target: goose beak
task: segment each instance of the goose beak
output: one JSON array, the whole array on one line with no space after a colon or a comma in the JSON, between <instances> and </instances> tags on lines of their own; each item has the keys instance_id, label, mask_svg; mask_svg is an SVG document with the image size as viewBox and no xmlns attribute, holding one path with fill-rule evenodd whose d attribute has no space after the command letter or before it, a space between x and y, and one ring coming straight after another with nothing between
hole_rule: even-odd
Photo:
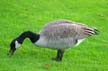
<instances>
[{"instance_id":1,"label":"goose beak","mask_svg":"<svg viewBox=\"0 0 108 71\"><path fill-rule=\"evenodd\" d=\"M12 56L14 53L16 49L10 49L8 53L9 56Z\"/></svg>"},{"instance_id":2,"label":"goose beak","mask_svg":"<svg viewBox=\"0 0 108 71\"><path fill-rule=\"evenodd\" d=\"M8 53L9 56L12 56L14 53L16 49L15 47L16 43L15 45L15 40L13 40L10 44L10 49Z\"/></svg>"},{"instance_id":3,"label":"goose beak","mask_svg":"<svg viewBox=\"0 0 108 71\"><path fill-rule=\"evenodd\" d=\"M14 53L16 49L15 47L11 47L8 53L9 56L12 56Z\"/></svg>"}]
</instances>

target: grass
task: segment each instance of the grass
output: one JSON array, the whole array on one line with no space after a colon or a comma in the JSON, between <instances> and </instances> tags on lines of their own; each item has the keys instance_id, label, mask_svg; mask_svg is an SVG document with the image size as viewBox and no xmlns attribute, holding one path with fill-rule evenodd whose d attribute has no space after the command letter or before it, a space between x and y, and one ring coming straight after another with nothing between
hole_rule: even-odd
<instances>
[{"instance_id":1,"label":"grass","mask_svg":"<svg viewBox=\"0 0 108 71\"><path fill-rule=\"evenodd\" d=\"M61 0L35 0L0 0L0 47L0 71L57 71L55 70L60 71L107 71L108 69L108 0ZM7 56L7 53L10 47L9 45L12 39L16 37L21 33L28 30L38 33L45 24L50 21L56 19L67 19L72 20L78 22L85 23L88 25L97 27L100 31L100 35L92 37L91 37L86 40L81 44L75 48L68 49L65 53L64 57L62 62L51 61L53 60L49 59L56 56L56 50L47 49L41 48L34 46L27 38L25 41L23 45L18 49L13 57L11 57ZM49 66L47 69L44 65L49 64Z\"/></svg>"}]
</instances>

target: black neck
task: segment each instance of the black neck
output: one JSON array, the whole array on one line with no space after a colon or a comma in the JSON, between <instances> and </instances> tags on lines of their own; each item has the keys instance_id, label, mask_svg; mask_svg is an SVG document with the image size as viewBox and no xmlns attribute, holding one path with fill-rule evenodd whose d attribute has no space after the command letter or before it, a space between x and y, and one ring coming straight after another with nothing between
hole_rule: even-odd
<instances>
[{"instance_id":1,"label":"black neck","mask_svg":"<svg viewBox=\"0 0 108 71\"><path fill-rule=\"evenodd\" d=\"M18 42L22 44L25 38L29 38L33 44L34 43L40 38L40 35L32 32L31 31L27 31L27 32L22 33L17 39Z\"/></svg>"}]
</instances>

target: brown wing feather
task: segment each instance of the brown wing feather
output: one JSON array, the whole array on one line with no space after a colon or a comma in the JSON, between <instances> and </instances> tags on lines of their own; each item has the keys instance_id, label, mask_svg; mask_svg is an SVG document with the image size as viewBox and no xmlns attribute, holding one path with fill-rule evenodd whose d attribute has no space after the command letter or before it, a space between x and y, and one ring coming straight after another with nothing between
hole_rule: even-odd
<instances>
[{"instance_id":1,"label":"brown wing feather","mask_svg":"<svg viewBox=\"0 0 108 71\"><path fill-rule=\"evenodd\" d=\"M76 27L76 31L78 34L77 33L76 38L81 39L94 35L97 33L95 28L87 26L88 25L80 24L74 24L74 27Z\"/></svg>"},{"instance_id":2,"label":"brown wing feather","mask_svg":"<svg viewBox=\"0 0 108 71\"><path fill-rule=\"evenodd\" d=\"M55 38L53 39L58 38L64 38L75 37L77 33L76 33L74 29L68 25L64 25L60 24L62 25L55 25L45 28L41 33L41 35L47 36L49 38L53 38L51 39Z\"/></svg>"},{"instance_id":3,"label":"brown wing feather","mask_svg":"<svg viewBox=\"0 0 108 71\"><path fill-rule=\"evenodd\" d=\"M70 22L66 21L68 22L64 21L66 22L62 21L64 22L60 21L56 22L58 21L50 23L44 27L40 33L42 37L43 36L47 38L47 39L51 39L66 38L71 38L69 37L76 39L81 39L85 38L94 34L96 34L95 29L87 26L87 25L82 24L73 22L68 21Z\"/></svg>"}]
</instances>

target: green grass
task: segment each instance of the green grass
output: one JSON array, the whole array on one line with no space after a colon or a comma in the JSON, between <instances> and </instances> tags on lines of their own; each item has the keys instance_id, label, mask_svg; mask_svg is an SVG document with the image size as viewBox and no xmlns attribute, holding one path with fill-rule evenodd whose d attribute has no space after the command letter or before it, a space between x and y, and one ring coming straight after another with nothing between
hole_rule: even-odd
<instances>
[{"instance_id":1,"label":"green grass","mask_svg":"<svg viewBox=\"0 0 108 71\"><path fill-rule=\"evenodd\" d=\"M0 0L0 71L108 71L108 0L52 0L25 0ZM31 43L27 38L19 50L18 48L14 56L12 57L7 56L7 53L10 47L9 45L12 39L16 37L21 33L28 30L38 33L45 24L50 21L56 19L67 19L72 20L78 22L85 23L88 25L97 27L100 31L100 35L91 37L86 40L81 44L78 46L74 48L69 49L66 51L62 62L60 62L52 61L51 58L56 56L56 50L47 49L37 47ZM47 68L46 69L45 64L49 64L49 68Z\"/></svg>"}]
</instances>

